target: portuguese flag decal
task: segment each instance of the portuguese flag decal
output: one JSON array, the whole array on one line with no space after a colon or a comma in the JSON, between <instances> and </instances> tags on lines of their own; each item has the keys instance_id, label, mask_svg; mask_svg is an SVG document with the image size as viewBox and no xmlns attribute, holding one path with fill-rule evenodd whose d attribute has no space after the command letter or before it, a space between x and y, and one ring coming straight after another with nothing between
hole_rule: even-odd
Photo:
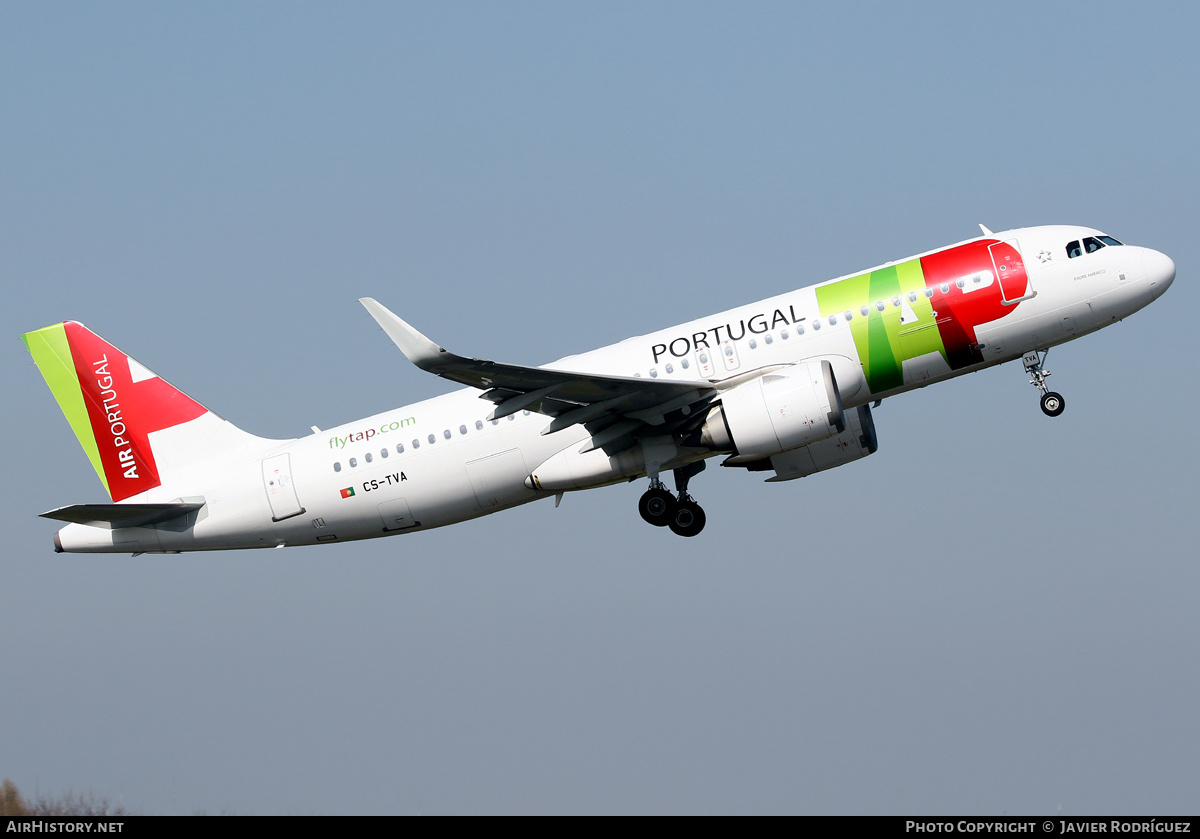
<instances>
[{"instance_id":1,"label":"portuguese flag decal","mask_svg":"<svg viewBox=\"0 0 1200 839\"><path fill-rule=\"evenodd\" d=\"M356 494L353 487L348 487L340 490L340 494L343 499L352 497Z\"/></svg>"}]
</instances>

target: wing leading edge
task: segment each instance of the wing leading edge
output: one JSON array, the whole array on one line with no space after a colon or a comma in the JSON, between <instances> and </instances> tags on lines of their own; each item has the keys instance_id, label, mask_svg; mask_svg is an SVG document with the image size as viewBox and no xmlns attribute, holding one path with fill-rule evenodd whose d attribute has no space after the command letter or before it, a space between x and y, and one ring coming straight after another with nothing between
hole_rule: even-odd
<instances>
[{"instance_id":1,"label":"wing leading edge","mask_svg":"<svg viewBox=\"0 0 1200 839\"><path fill-rule=\"evenodd\" d=\"M488 419L497 419L522 410L531 410L554 418L543 434L552 433L576 424L584 424L593 438L584 450L603 447L608 453L631 445L642 433L663 434L697 422L704 413L695 409L708 404L717 393L709 381L671 381L610 376L519 366L460 356L442 348L372 298L360 298L363 305L410 362L421 369L450 380L482 390L481 397L497 405Z\"/></svg>"}]
</instances>

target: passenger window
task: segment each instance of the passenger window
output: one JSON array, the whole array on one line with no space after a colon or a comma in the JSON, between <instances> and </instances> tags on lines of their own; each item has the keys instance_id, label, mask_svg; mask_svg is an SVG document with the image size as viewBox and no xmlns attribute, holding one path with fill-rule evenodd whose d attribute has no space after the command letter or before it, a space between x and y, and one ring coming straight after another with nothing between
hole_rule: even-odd
<instances>
[{"instance_id":1,"label":"passenger window","mask_svg":"<svg viewBox=\"0 0 1200 839\"><path fill-rule=\"evenodd\" d=\"M852 320L853 316L852 312L848 311L843 313L844 320L848 322Z\"/></svg>"},{"instance_id":2,"label":"passenger window","mask_svg":"<svg viewBox=\"0 0 1200 839\"><path fill-rule=\"evenodd\" d=\"M669 374L673 372L673 365L669 363L665 367L666 372ZM753 341L752 339L751 344L753 348Z\"/></svg>"},{"instance_id":3,"label":"passenger window","mask_svg":"<svg viewBox=\"0 0 1200 839\"><path fill-rule=\"evenodd\" d=\"M781 339L786 340L789 338L789 332L786 328L781 331Z\"/></svg>"},{"instance_id":4,"label":"passenger window","mask_svg":"<svg viewBox=\"0 0 1200 839\"><path fill-rule=\"evenodd\" d=\"M681 365L683 369L688 369L689 367L689 362L686 358L681 361Z\"/></svg>"},{"instance_id":5,"label":"passenger window","mask_svg":"<svg viewBox=\"0 0 1200 839\"><path fill-rule=\"evenodd\" d=\"M750 349L756 349L757 345L757 343L755 339L751 338L748 345Z\"/></svg>"},{"instance_id":6,"label":"passenger window","mask_svg":"<svg viewBox=\"0 0 1200 839\"><path fill-rule=\"evenodd\" d=\"M940 286L940 291L943 295L949 293L949 283L942 283Z\"/></svg>"},{"instance_id":7,"label":"passenger window","mask_svg":"<svg viewBox=\"0 0 1200 839\"><path fill-rule=\"evenodd\" d=\"M958 288L962 289L965 285L964 279L963 278L959 278L955 283Z\"/></svg>"},{"instance_id":8,"label":"passenger window","mask_svg":"<svg viewBox=\"0 0 1200 839\"><path fill-rule=\"evenodd\" d=\"M836 325L837 322L836 315L831 315L828 320L830 325Z\"/></svg>"},{"instance_id":9,"label":"passenger window","mask_svg":"<svg viewBox=\"0 0 1200 839\"><path fill-rule=\"evenodd\" d=\"M340 472L342 467L341 466L340 462L334 462L333 467L335 472Z\"/></svg>"},{"instance_id":10,"label":"passenger window","mask_svg":"<svg viewBox=\"0 0 1200 839\"><path fill-rule=\"evenodd\" d=\"M867 317L869 313L869 307L864 305L860 309L860 313L862 317Z\"/></svg>"},{"instance_id":11,"label":"passenger window","mask_svg":"<svg viewBox=\"0 0 1200 839\"><path fill-rule=\"evenodd\" d=\"M452 437L451 431L449 429L445 429L443 433L444 438L448 440L450 440Z\"/></svg>"},{"instance_id":12,"label":"passenger window","mask_svg":"<svg viewBox=\"0 0 1200 839\"><path fill-rule=\"evenodd\" d=\"M1069 258L1074 258L1082 255L1082 251L1079 240L1071 241L1067 246L1067 254Z\"/></svg>"},{"instance_id":13,"label":"passenger window","mask_svg":"<svg viewBox=\"0 0 1200 839\"><path fill-rule=\"evenodd\" d=\"M1082 240L1088 254L1093 253L1104 247L1102 243L1095 238L1091 237L1087 237Z\"/></svg>"},{"instance_id":14,"label":"passenger window","mask_svg":"<svg viewBox=\"0 0 1200 839\"><path fill-rule=\"evenodd\" d=\"M649 371L651 378L657 378L658 373L656 368L651 368Z\"/></svg>"},{"instance_id":15,"label":"passenger window","mask_svg":"<svg viewBox=\"0 0 1200 839\"><path fill-rule=\"evenodd\" d=\"M367 452L364 457L366 463L371 463L373 458L371 453Z\"/></svg>"},{"instance_id":16,"label":"passenger window","mask_svg":"<svg viewBox=\"0 0 1200 839\"><path fill-rule=\"evenodd\" d=\"M881 312L885 311L886 305L884 302L880 301L875 304L877 311Z\"/></svg>"},{"instance_id":17,"label":"passenger window","mask_svg":"<svg viewBox=\"0 0 1200 839\"><path fill-rule=\"evenodd\" d=\"M901 305L901 301L900 297L892 297L892 303L894 307L898 307Z\"/></svg>"},{"instance_id":18,"label":"passenger window","mask_svg":"<svg viewBox=\"0 0 1200 839\"><path fill-rule=\"evenodd\" d=\"M385 448L380 451L381 458L385 458L389 457L389 450Z\"/></svg>"},{"instance_id":19,"label":"passenger window","mask_svg":"<svg viewBox=\"0 0 1200 839\"><path fill-rule=\"evenodd\" d=\"M398 443L396 447L396 451L398 455L404 452L404 446L402 443Z\"/></svg>"},{"instance_id":20,"label":"passenger window","mask_svg":"<svg viewBox=\"0 0 1200 839\"><path fill-rule=\"evenodd\" d=\"M412 442L412 447L415 449L419 449L420 444L419 439L414 439Z\"/></svg>"},{"instance_id":21,"label":"passenger window","mask_svg":"<svg viewBox=\"0 0 1200 839\"><path fill-rule=\"evenodd\" d=\"M434 434L430 434L428 435L427 436L427 440L429 444L434 444L436 439Z\"/></svg>"},{"instance_id":22,"label":"passenger window","mask_svg":"<svg viewBox=\"0 0 1200 839\"><path fill-rule=\"evenodd\" d=\"M773 338L771 334L767 334L764 338L765 341L768 345L773 343Z\"/></svg>"},{"instance_id":23,"label":"passenger window","mask_svg":"<svg viewBox=\"0 0 1200 839\"><path fill-rule=\"evenodd\" d=\"M820 320L813 320L812 324L814 331L820 330L822 324ZM803 327L798 327L801 328Z\"/></svg>"},{"instance_id":24,"label":"passenger window","mask_svg":"<svg viewBox=\"0 0 1200 839\"><path fill-rule=\"evenodd\" d=\"M475 426L476 430L482 430L483 426L483 422L480 420L475 421Z\"/></svg>"},{"instance_id":25,"label":"passenger window","mask_svg":"<svg viewBox=\"0 0 1200 839\"><path fill-rule=\"evenodd\" d=\"M910 302L916 302L917 298L916 292L911 292L907 295Z\"/></svg>"},{"instance_id":26,"label":"passenger window","mask_svg":"<svg viewBox=\"0 0 1200 839\"><path fill-rule=\"evenodd\" d=\"M354 468L357 466L357 462L356 458L351 458L348 460L350 468Z\"/></svg>"},{"instance_id":27,"label":"passenger window","mask_svg":"<svg viewBox=\"0 0 1200 839\"><path fill-rule=\"evenodd\" d=\"M464 435L467 433L467 429L466 425L460 425L459 432Z\"/></svg>"},{"instance_id":28,"label":"passenger window","mask_svg":"<svg viewBox=\"0 0 1200 839\"><path fill-rule=\"evenodd\" d=\"M932 298L934 293L932 288L926 287L924 291L926 298Z\"/></svg>"}]
</instances>

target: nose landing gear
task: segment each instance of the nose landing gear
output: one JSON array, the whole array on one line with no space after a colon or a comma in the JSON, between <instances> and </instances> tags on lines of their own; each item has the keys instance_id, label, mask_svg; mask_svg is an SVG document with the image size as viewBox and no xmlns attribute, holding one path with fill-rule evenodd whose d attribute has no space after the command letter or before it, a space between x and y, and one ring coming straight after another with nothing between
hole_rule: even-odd
<instances>
[{"instance_id":1,"label":"nose landing gear","mask_svg":"<svg viewBox=\"0 0 1200 839\"><path fill-rule=\"evenodd\" d=\"M651 477L650 487L639 499L638 509L641 516L645 521L655 526L666 526L679 536L691 537L700 533L705 526L706 518L704 511L686 492L690 478L705 468L703 460L698 462L673 470L677 491L677 497L671 494L656 476Z\"/></svg>"},{"instance_id":2,"label":"nose landing gear","mask_svg":"<svg viewBox=\"0 0 1200 839\"><path fill-rule=\"evenodd\" d=\"M1030 384L1039 388L1043 394L1040 401L1041 410L1048 416L1053 417L1059 416L1065 408L1065 399L1057 392L1049 391L1044 381L1052 374L1044 368L1045 360L1048 356L1048 350L1042 351L1033 350L1025 354L1022 359L1025 370L1031 375Z\"/></svg>"}]
</instances>

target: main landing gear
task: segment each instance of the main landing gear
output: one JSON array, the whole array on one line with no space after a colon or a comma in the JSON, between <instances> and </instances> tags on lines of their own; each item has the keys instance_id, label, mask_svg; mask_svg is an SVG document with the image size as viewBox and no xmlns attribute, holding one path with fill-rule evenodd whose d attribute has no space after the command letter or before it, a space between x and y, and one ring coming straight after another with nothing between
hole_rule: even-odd
<instances>
[{"instance_id":1,"label":"main landing gear","mask_svg":"<svg viewBox=\"0 0 1200 839\"><path fill-rule=\"evenodd\" d=\"M641 497L638 505L639 513L646 522L656 526L666 526L679 536L691 537L700 533L705 526L706 518L704 511L686 492L690 478L704 469L704 460L673 470L676 485L678 492L677 496L671 494L657 477L652 478L650 487Z\"/></svg>"},{"instance_id":2,"label":"main landing gear","mask_svg":"<svg viewBox=\"0 0 1200 839\"><path fill-rule=\"evenodd\" d=\"M1065 399L1057 392L1049 391L1044 381L1052 374L1043 367L1048 354L1048 349L1040 352L1036 350L1026 353L1022 359L1025 370L1031 375L1030 384L1039 388L1043 394L1040 401L1041 410L1048 416L1053 417L1059 416L1065 408Z\"/></svg>"}]
</instances>

